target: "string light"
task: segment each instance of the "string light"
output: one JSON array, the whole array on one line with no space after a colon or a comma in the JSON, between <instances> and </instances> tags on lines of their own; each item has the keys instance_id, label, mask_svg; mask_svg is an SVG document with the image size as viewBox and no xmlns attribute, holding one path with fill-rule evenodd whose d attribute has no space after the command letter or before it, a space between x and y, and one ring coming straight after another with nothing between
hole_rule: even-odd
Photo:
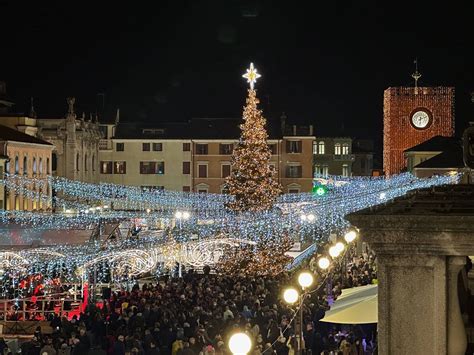
<instances>
[{"instance_id":1,"label":"string light","mask_svg":"<svg viewBox=\"0 0 474 355\"><path fill-rule=\"evenodd\" d=\"M153 236L150 232L135 240L122 240L100 246L94 243L83 245L58 245L53 248L34 248L13 255L1 254L0 269L4 270L3 277L12 272L33 274L39 271L51 278L59 273L65 278L79 280L91 273L90 267L94 265L98 268L98 279L110 279L109 268L115 269L118 280L132 279L144 273L171 266L177 262L195 266L214 265L225 270L262 273L266 270L270 273L276 273L288 263L289 259L283 253L292 246L295 235L314 241L320 247L327 243L329 234L335 232L341 235L349 226L344 216L349 213L378 204L381 192L389 199L405 194L407 190L457 182L460 175L419 179L409 174L403 174L389 178L347 178L341 183L332 185L329 193L321 198L309 193L281 195L272 210L235 213L225 207L234 199L229 195L184 193L168 191L144 191L140 188L108 184L89 184L50 176L47 180L10 175L1 180L10 194L16 193L43 201L46 206L55 205L58 212L36 211L0 211L0 222L23 225L27 229L47 229L62 230L93 227L105 222L117 224L134 220L144 220L149 226L160 225L165 228L164 237ZM179 233L172 226L176 211L181 211L183 220L186 212L192 218ZM54 189L57 194L52 200L48 195L32 190L33 186ZM242 268L230 259L239 254L249 263ZM11 244L11 236L5 232L0 238L1 244ZM31 244L34 240L31 236L21 235L22 243ZM343 238L349 243L355 239L350 230ZM317 264L323 269L327 262L321 258ZM329 249L329 254L333 257L340 255ZM227 236L232 236L234 240L224 242ZM305 223L314 215L314 223ZM306 221L301 220L301 215L306 215Z\"/></svg>"}]
</instances>

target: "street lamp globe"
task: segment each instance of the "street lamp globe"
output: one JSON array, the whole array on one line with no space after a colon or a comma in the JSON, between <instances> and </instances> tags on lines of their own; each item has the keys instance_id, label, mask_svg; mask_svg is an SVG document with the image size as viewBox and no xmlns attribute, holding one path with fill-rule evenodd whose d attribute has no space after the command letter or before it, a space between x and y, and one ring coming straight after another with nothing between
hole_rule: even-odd
<instances>
[{"instance_id":1,"label":"street lamp globe","mask_svg":"<svg viewBox=\"0 0 474 355\"><path fill-rule=\"evenodd\" d=\"M305 214L302 214L300 217L301 221L306 221L307 217Z\"/></svg>"},{"instance_id":2,"label":"street lamp globe","mask_svg":"<svg viewBox=\"0 0 474 355\"><path fill-rule=\"evenodd\" d=\"M313 281L313 276L311 273L307 272L303 272L299 274L298 278L298 282L301 287L306 288L312 285Z\"/></svg>"},{"instance_id":3,"label":"street lamp globe","mask_svg":"<svg viewBox=\"0 0 474 355\"><path fill-rule=\"evenodd\" d=\"M330 266L330 262L328 258L324 257L321 257L318 261L318 265L321 269L325 270L326 269Z\"/></svg>"},{"instance_id":4,"label":"street lamp globe","mask_svg":"<svg viewBox=\"0 0 474 355\"><path fill-rule=\"evenodd\" d=\"M186 220L189 219L190 215L190 213L186 211L184 212L182 212L182 218Z\"/></svg>"},{"instance_id":5,"label":"street lamp globe","mask_svg":"<svg viewBox=\"0 0 474 355\"><path fill-rule=\"evenodd\" d=\"M250 351L251 347L251 340L249 336L247 334L243 333L235 333L230 337L228 345L232 353L237 355L242 355L246 354Z\"/></svg>"},{"instance_id":6,"label":"street lamp globe","mask_svg":"<svg viewBox=\"0 0 474 355\"><path fill-rule=\"evenodd\" d=\"M179 219L182 218L183 215L182 212L178 211L175 213L175 218Z\"/></svg>"},{"instance_id":7,"label":"street lamp globe","mask_svg":"<svg viewBox=\"0 0 474 355\"><path fill-rule=\"evenodd\" d=\"M309 222L313 222L315 219L315 215L313 214L309 214L307 215L307 219Z\"/></svg>"},{"instance_id":8,"label":"street lamp globe","mask_svg":"<svg viewBox=\"0 0 474 355\"><path fill-rule=\"evenodd\" d=\"M329 251L329 255L333 258L336 258L340 253L339 249L335 246L331 246L328 251Z\"/></svg>"},{"instance_id":9,"label":"street lamp globe","mask_svg":"<svg viewBox=\"0 0 474 355\"><path fill-rule=\"evenodd\" d=\"M345 247L343 243L341 242L337 242L335 245L335 246L339 251L340 254L344 249Z\"/></svg>"},{"instance_id":10,"label":"street lamp globe","mask_svg":"<svg viewBox=\"0 0 474 355\"><path fill-rule=\"evenodd\" d=\"M298 300L299 295L296 289L292 288L289 288L284 291L283 297L286 303L293 304Z\"/></svg>"},{"instance_id":11,"label":"street lamp globe","mask_svg":"<svg viewBox=\"0 0 474 355\"><path fill-rule=\"evenodd\" d=\"M344 238L347 243L350 243L356 239L357 235L356 231L352 230L350 230L345 234Z\"/></svg>"}]
</instances>

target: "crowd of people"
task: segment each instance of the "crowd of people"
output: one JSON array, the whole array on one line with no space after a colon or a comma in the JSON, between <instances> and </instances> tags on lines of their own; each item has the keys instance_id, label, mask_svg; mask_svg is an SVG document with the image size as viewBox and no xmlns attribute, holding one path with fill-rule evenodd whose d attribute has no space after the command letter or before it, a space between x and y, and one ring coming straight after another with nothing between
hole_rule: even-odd
<instances>
[{"instance_id":1,"label":"crowd of people","mask_svg":"<svg viewBox=\"0 0 474 355\"><path fill-rule=\"evenodd\" d=\"M294 355L297 345L294 317L294 309L282 300L282 290L294 282L295 275L283 273L275 277L225 276L206 273L199 275L190 270L181 277L162 276L153 283L136 284L131 291L113 292L110 298L88 306L84 312L70 320L52 314L49 319L53 332L47 335L38 328L32 340L24 342L21 347L22 354L32 355L79 354L105 354L217 355L230 354L227 344L229 335L237 331L244 331L251 337L253 346L250 355ZM373 327L341 327L320 321L328 309L328 293L326 288L320 287L308 296L303 309L304 320L303 332L306 352L316 355L323 354L371 354L373 349ZM363 255L347 263L340 272L333 271L333 291L335 298L342 287L371 283L375 275L373 255Z\"/></svg>"}]
</instances>

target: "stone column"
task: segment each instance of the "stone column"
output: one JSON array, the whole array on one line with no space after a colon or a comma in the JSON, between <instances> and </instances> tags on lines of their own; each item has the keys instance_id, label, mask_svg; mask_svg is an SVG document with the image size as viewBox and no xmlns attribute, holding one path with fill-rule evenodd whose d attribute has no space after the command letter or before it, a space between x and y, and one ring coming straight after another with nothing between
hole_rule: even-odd
<instances>
[{"instance_id":1,"label":"stone column","mask_svg":"<svg viewBox=\"0 0 474 355\"><path fill-rule=\"evenodd\" d=\"M448 355L464 355L467 347L467 338L464 323L462 318L458 295L458 277L459 273L464 266L466 261L465 257L448 257L448 334Z\"/></svg>"},{"instance_id":2,"label":"stone column","mask_svg":"<svg viewBox=\"0 0 474 355\"><path fill-rule=\"evenodd\" d=\"M458 208L455 202L433 190L434 202L428 200L426 210L417 209L416 213L410 214L412 206L420 206L421 202L411 199L408 204L403 203L379 207L380 209L365 210L346 217L357 228L377 255L378 277L379 284L378 295L378 332L379 354L406 354L415 355L436 354L463 355L467 347L467 336L461 313L458 292L458 276L464 265L467 255L474 255L474 185L471 196L465 189L458 195L461 200ZM441 201L438 212L436 201ZM449 200L449 210L445 207ZM469 209L472 202L472 215Z\"/></svg>"}]
</instances>

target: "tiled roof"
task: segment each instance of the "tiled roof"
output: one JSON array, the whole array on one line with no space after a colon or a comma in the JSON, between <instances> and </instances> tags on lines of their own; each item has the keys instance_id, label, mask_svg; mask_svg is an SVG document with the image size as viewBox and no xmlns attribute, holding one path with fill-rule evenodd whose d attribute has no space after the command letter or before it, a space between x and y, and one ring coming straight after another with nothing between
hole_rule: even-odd
<instances>
[{"instance_id":1,"label":"tiled roof","mask_svg":"<svg viewBox=\"0 0 474 355\"><path fill-rule=\"evenodd\" d=\"M9 141L38 144L47 145L52 146L52 144L48 142L29 135L8 127L1 125L0 126L0 140Z\"/></svg>"},{"instance_id":2,"label":"tiled roof","mask_svg":"<svg viewBox=\"0 0 474 355\"><path fill-rule=\"evenodd\" d=\"M463 153L461 147L458 149L448 150L418 164L413 168L430 168L434 169L439 168L446 169L453 168L451 169L464 168Z\"/></svg>"},{"instance_id":3,"label":"tiled roof","mask_svg":"<svg viewBox=\"0 0 474 355\"><path fill-rule=\"evenodd\" d=\"M461 146L461 143L459 139L452 137L439 136L435 136L430 139L415 146L405 150L405 152L428 152L439 151L441 152L454 149L458 146Z\"/></svg>"}]
</instances>

